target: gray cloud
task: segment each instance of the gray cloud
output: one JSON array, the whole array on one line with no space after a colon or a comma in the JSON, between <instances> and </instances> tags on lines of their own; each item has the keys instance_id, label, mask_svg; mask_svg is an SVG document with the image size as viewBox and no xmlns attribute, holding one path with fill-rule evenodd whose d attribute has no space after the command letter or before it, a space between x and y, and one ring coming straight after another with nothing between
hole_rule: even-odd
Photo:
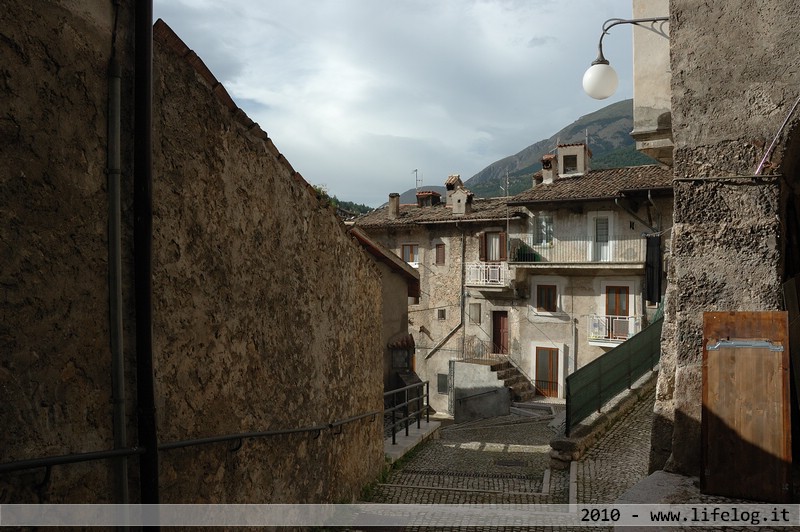
<instances>
[{"instance_id":1,"label":"gray cloud","mask_svg":"<svg viewBox=\"0 0 800 532\"><path fill-rule=\"evenodd\" d=\"M575 119L611 103L592 100L581 91L580 79L594 56L602 22L610 17L630 17L630 7L615 0L578 0L571 2L516 0L466 0L438 2L423 0L293 0L202 2L185 3L178 0L155 0L155 11L197 52L244 110L267 131L292 164L310 183L323 184L339 198L378 206L391 191L402 192L414 185L410 171L418 167L428 184L441 184L449 173L459 173L466 179L492 163L552 134ZM603 41L608 56L620 74L620 89L614 101L630 97L630 33L623 30Z\"/></svg>"}]
</instances>

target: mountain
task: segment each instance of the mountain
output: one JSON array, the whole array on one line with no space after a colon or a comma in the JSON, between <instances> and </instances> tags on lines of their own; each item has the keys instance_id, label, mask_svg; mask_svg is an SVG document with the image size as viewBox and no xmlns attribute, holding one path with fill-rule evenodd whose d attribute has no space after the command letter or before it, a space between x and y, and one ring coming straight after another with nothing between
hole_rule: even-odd
<instances>
[{"instance_id":1,"label":"mountain","mask_svg":"<svg viewBox=\"0 0 800 532\"><path fill-rule=\"evenodd\" d=\"M588 135L588 143L592 153L591 168L596 169L654 164L654 160L636 151L635 142L630 135L633 125L633 101L629 99L608 106L580 118L548 138L531 145L516 154L498 160L465 181L465 185L478 197L492 197L504 195L506 172L508 173L510 195L514 195L530 187L532 183L531 175L541 169L541 159L543 155L554 150L557 145L584 142Z\"/></svg>"}]
</instances>

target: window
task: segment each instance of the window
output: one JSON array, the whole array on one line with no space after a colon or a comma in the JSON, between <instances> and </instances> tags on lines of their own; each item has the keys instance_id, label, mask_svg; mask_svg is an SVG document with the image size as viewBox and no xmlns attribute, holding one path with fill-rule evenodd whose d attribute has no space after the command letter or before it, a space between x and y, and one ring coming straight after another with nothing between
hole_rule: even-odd
<instances>
[{"instance_id":1,"label":"window","mask_svg":"<svg viewBox=\"0 0 800 532\"><path fill-rule=\"evenodd\" d=\"M417 305L420 303L420 299L419 296L409 296L408 299L408 305Z\"/></svg>"},{"instance_id":2,"label":"window","mask_svg":"<svg viewBox=\"0 0 800 532\"><path fill-rule=\"evenodd\" d=\"M553 219L552 215L536 215L534 218L533 237L533 241L535 245L552 244L553 240Z\"/></svg>"},{"instance_id":3,"label":"window","mask_svg":"<svg viewBox=\"0 0 800 532\"><path fill-rule=\"evenodd\" d=\"M578 166L577 155L563 155L563 174L575 173L578 172Z\"/></svg>"},{"instance_id":4,"label":"window","mask_svg":"<svg viewBox=\"0 0 800 532\"><path fill-rule=\"evenodd\" d=\"M487 231L480 236L479 241L479 260L482 262L496 262L505 261L507 256L506 252L507 238L505 232L497 231Z\"/></svg>"},{"instance_id":5,"label":"window","mask_svg":"<svg viewBox=\"0 0 800 532\"><path fill-rule=\"evenodd\" d=\"M481 325L481 303L469 303L469 323L474 324Z\"/></svg>"},{"instance_id":6,"label":"window","mask_svg":"<svg viewBox=\"0 0 800 532\"><path fill-rule=\"evenodd\" d=\"M438 320L445 320L446 318L446 309L437 309L437 316Z\"/></svg>"},{"instance_id":7,"label":"window","mask_svg":"<svg viewBox=\"0 0 800 532\"><path fill-rule=\"evenodd\" d=\"M419 246L415 244L405 244L402 246L403 260L413 267L417 267L419 260Z\"/></svg>"},{"instance_id":8,"label":"window","mask_svg":"<svg viewBox=\"0 0 800 532\"><path fill-rule=\"evenodd\" d=\"M437 393L439 394L448 395L448 380L449 382L448 374L437 374Z\"/></svg>"},{"instance_id":9,"label":"window","mask_svg":"<svg viewBox=\"0 0 800 532\"><path fill-rule=\"evenodd\" d=\"M436 244L435 248L436 258L436 265L445 265L445 244Z\"/></svg>"},{"instance_id":10,"label":"window","mask_svg":"<svg viewBox=\"0 0 800 532\"><path fill-rule=\"evenodd\" d=\"M557 299L557 285L550 285L538 284L536 287L536 307L537 311L548 312L557 312L558 308Z\"/></svg>"}]
</instances>

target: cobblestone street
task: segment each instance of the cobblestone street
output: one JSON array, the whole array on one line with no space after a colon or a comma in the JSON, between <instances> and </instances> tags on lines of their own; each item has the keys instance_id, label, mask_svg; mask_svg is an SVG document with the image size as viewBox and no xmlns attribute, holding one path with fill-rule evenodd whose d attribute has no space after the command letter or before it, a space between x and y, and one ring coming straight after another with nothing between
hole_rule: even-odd
<instances>
[{"instance_id":1,"label":"cobblestone street","mask_svg":"<svg viewBox=\"0 0 800 532\"><path fill-rule=\"evenodd\" d=\"M389 475L385 482L377 486L372 495L372 503L546 503L565 504L569 502L569 470L550 470L549 441L556 433L551 416L533 418L513 415L442 427L439 438L423 443ZM576 494L578 503L610 503L631 486L646 476L653 398L638 404L603 437L578 464ZM564 406L554 405L556 412L560 412Z\"/></svg>"},{"instance_id":2,"label":"cobblestone street","mask_svg":"<svg viewBox=\"0 0 800 532\"><path fill-rule=\"evenodd\" d=\"M566 504L570 502L570 471L550 469L549 442L556 432L554 416L527 417L512 415L442 427L439 438L423 443L393 469L384 482L376 486L370 495L370 502L397 504L499 504L503 503L542 504ZM639 403L604 435L577 465L575 492L577 503L612 503L622 493L647 475L647 466L653 397ZM563 405L553 405L554 415L563 412Z\"/></svg>"}]
</instances>

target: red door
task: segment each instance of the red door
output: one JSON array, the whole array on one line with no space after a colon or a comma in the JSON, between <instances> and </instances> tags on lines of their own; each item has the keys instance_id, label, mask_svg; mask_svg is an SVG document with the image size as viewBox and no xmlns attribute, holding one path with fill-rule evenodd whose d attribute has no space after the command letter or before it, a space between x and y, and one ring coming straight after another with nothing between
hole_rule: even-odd
<instances>
[{"instance_id":1,"label":"red door","mask_svg":"<svg viewBox=\"0 0 800 532\"><path fill-rule=\"evenodd\" d=\"M552 348L536 347L536 369L535 388L537 394L549 397L558 397L558 349Z\"/></svg>"},{"instance_id":2,"label":"red door","mask_svg":"<svg viewBox=\"0 0 800 532\"><path fill-rule=\"evenodd\" d=\"M493 353L502 354L508 354L508 311L495 311L493 314L493 334L492 338L493 346Z\"/></svg>"},{"instance_id":3,"label":"red door","mask_svg":"<svg viewBox=\"0 0 800 532\"><path fill-rule=\"evenodd\" d=\"M629 336L630 322L628 318L629 314L629 288L626 286L606 286L606 313L609 324L610 338L619 339L624 339Z\"/></svg>"}]
</instances>

